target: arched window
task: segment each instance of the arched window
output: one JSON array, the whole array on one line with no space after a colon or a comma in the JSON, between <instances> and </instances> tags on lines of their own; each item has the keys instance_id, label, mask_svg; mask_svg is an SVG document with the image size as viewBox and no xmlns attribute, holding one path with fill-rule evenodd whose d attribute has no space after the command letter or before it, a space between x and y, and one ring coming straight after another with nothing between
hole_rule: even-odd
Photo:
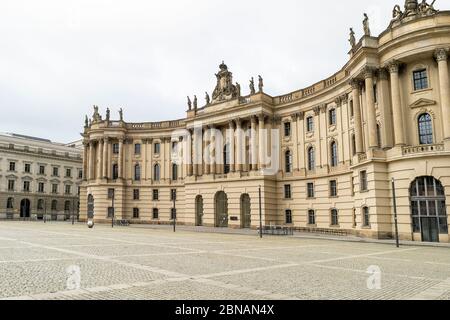
<instances>
[{"instance_id":1,"label":"arched window","mask_svg":"<svg viewBox=\"0 0 450 320\"><path fill-rule=\"evenodd\" d=\"M141 179L141 168L139 164L136 164L134 168L134 180L136 181L140 181Z\"/></svg>"},{"instance_id":2,"label":"arched window","mask_svg":"<svg viewBox=\"0 0 450 320\"><path fill-rule=\"evenodd\" d=\"M315 225L316 223L315 211L311 209L312 210L308 210L308 225Z\"/></svg>"},{"instance_id":3,"label":"arched window","mask_svg":"<svg viewBox=\"0 0 450 320\"><path fill-rule=\"evenodd\" d=\"M418 119L419 141L419 143L424 145L427 144L433 144L433 134L432 121L431 116L427 113L423 113L425 114L420 115Z\"/></svg>"},{"instance_id":4,"label":"arched window","mask_svg":"<svg viewBox=\"0 0 450 320\"><path fill-rule=\"evenodd\" d=\"M57 200L53 200L51 203L51 209L52 211L56 211L57 209Z\"/></svg>"},{"instance_id":5,"label":"arched window","mask_svg":"<svg viewBox=\"0 0 450 320\"><path fill-rule=\"evenodd\" d=\"M228 174L230 171L230 148L229 144L225 144L223 151L224 169L224 174Z\"/></svg>"},{"instance_id":6,"label":"arched window","mask_svg":"<svg viewBox=\"0 0 450 320\"><path fill-rule=\"evenodd\" d=\"M334 226L338 226L339 224L338 214L338 210L336 209L332 209L331 212L331 225Z\"/></svg>"},{"instance_id":7,"label":"arched window","mask_svg":"<svg viewBox=\"0 0 450 320\"><path fill-rule=\"evenodd\" d=\"M12 198L8 198L7 201L7 209L13 209L14 207L14 199Z\"/></svg>"},{"instance_id":8,"label":"arched window","mask_svg":"<svg viewBox=\"0 0 450 320\"><path fill-rule=\"evenodd\" d=\"M286 173L291 173L292 171L292 155L290 150L287 150L285 153L285 169Z\"/></svg>"},{"instance_id":9,"label":"arched window","mask_svg":"<svg viewBox=\"0 0 450 320\"><path fill-rule=\"evenodd\" d=\"M363 220L363 227L370 227L370 218L369 209L368 207L364 207L362 208Z\"/></svg>"},{"instance_id":10,"label":"arched window","mask_svg":"<svg viewBox=\"0 0 450 320\"><path fill-rule=\"evenodd\" d=\"M159 181L160 179L160 168L159 164L155 164L154 167L153 177L155 181Z\"/></svg>"},{"instance_id":11,"label":"arched window","mask_svg":"<svg viewBox=\"0 0 450 320\"><path fill-rule=\"evenodd\" d=\"M330 151L331 159L330 157L331 162L331 166L333 167L337 167L338 165L338 156L337 143L334 141L332 141L330 145Z\"/></svg>"},{"instance_id":12,"label":"arched window","mask_svg":"<svg viewBox=\"0 0 450 320\"><path fill-rule=\"evenodd\" d=\"M40 210L44 210L44 201L43 199L39 199L37 203L37 209Z\"/></svg>"},{"instance_id":13,"label":"arched window","mask_svg":"<svg viewBox=\"0 0 450 320\"><path fill-rule=\"evenodd\" d=\"M308 170L312 171L313 170L315 169L315 152L314 147L309 147L307 152L308 158Z\"/></svg>"},{"instance_id":14,"label":"arched window","mask_svg":"<svg viewBox=\"0 0 450 320\"><path fill-rule=\"evenodd\" d=\"M177 164L173 163L172 166L172 180L174 181L178 180L178 168Z\"/></svg>"}]
</instances>

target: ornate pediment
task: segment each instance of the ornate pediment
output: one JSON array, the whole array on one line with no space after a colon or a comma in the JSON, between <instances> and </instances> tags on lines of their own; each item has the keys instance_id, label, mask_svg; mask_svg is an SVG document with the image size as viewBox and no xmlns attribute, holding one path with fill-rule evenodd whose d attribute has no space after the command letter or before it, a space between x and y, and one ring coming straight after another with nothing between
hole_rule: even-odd
<instances>
[{"instance_id":1,"label":"ornate pediment","mask_svg":"<svg viewBox=\"0 0 450 320\"><path fill-rule=\"evenodd\" d=\"M428 99L422 98L409 105L411 106L409 107L413 109L416 108L420 108L433 105L436 105L436 101Z\"/></svg>"}]
</instances>

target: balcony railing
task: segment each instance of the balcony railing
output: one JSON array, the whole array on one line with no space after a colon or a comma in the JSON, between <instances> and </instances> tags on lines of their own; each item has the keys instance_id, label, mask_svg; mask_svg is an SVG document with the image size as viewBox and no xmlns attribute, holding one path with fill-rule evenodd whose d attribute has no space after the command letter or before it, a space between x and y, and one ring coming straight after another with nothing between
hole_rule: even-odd
<instances>
[{"instance_id":1,"label":"balcony railing","mask_svg":"<svg viewBox=\"0 0 450 320\"><path fill-rule=\"evenodd\" d=\"M432 145L427 145L413 146L403 147L402 151L403 155L417 154L444 151L444 144L430 144Z\"/></svg>"}]
</instances>

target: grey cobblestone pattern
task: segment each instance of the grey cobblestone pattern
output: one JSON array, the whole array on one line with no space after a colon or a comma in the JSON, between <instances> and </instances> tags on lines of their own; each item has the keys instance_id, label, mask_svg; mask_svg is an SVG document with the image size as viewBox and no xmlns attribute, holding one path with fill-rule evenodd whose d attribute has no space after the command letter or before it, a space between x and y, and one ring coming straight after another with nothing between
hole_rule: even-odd
<instances>
[{"instance_id":1,"label":"grey cobblestone pattern","mask_svg":"<svg viewBox=\"0 0 450 320\"><path fill-rule=\"evenodd\" d=\"M91 230L84 225L73 225L66 223L45 224L38 222L0 222L0 299L68 299L72 300L113 299L179 299L183 300L204 299L220 300L297 299L433 299L450 300L450 248L409 246L398 249L391 245L376 243L357 243L320 239L286 237L266 237L261 240L252 234L193 232L183 229L174 234L169 228L111 228L107 226L97 225ZM79 266L81 271L81 289L69 291L66 287L67 277L66 268L73 265ZM381 290L371 290L367 289L368 266L377 265L381 270Z\"/></svg>"}]
</instances>

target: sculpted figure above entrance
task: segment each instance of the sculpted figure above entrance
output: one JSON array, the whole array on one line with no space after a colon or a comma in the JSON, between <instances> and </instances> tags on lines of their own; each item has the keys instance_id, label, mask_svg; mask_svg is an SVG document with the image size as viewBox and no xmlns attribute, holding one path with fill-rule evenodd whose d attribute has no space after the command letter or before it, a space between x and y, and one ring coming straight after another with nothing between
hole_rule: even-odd
<instances>
[{"instance_id":1,"label":"sculpted figure above entrance","mask_svg":"<svg viewBox=\"0 0 450 320\"><path fill-rule=\"evenodd\" d=\"M237 87L234 84L233 86L232 73L228 71L228 68L223 61L222 64L219 66L220 70L216 75L217 80L217 84L212 96L212 103L222 102L222 101L234 99L238 97Z\"/></svg>"}]
</instances>

